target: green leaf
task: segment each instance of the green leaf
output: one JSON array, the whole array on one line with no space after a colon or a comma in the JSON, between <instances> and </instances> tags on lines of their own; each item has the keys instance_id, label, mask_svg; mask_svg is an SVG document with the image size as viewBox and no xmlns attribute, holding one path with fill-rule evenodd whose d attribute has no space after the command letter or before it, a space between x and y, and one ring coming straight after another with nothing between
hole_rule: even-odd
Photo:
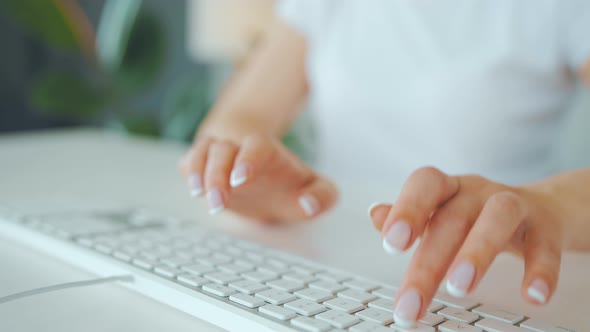
<instances>
[{"instance_id":1,"label":"green leaf","mask_svg":"<svg viewBox=\"0 0 590 332\"><path fill-rule=\"evenodd\" d=\"M103 9L98 26L97 37L97 45L98 61L102 68L111 74L112 79L117 91L123 95L131 94L141 90L153 82L162 69L164 61L166 44L162 24L154 14L141 7L142 0L107 0Z\"/></svg>"},{"instance_id":2,"label":"green leaf","mask_svg":"<svg viewBox=\"0 0 590 332\"><path fill-rule=\"evenodd\" d=\"M208 112L210 105L207 81L206 77L199 77L195 74L179 81L168 90L165 96L163 107L161 123L162 123L162 136L181 141L190 141L192 138L197 128Z\"/></svg>"},{"instance_id":3,"label":"green leaf","mask_svg":"<svg viewBox=\"0 0 590 332\"><path fill-rule=\"evenodd\" d=\"M31 94L31 101L33 105L41 111L46 112L80 117L89 116L94 116L102 110L105 104L105 99L100 89L78 75L69 73L55 72L43 75L36 83Z\"/></svg>"},{"instance_id":4,"label":"green leaf","mask_svg":"<svg viewBox=\"0 0 590 332\"><path fill-rule=\"evenodd\" d=\"M119 70L125 54L128 48L128 43L131 33L139 14L142 3L142 0L106 0L103 7L97 30L97 52L99 64L105 69L110 72L115 72Z\"/></svg>"},{"instance_id":5,"label":"green leaf","mask_svg":"<svg viewBox=\"0 0 590 332\"><path fill-rule=\"evenodd\" d=\"M140 90L153 83L163 67L165 55L166 44L162 26L157 17L149 12L141 11L133 28L119 70L113 73L119 90L128 93L135 92Z\"/></svg>"},{"instance_id":6,"label":"green leaf","mask_svg":"<svg viewBox=\"0 0 590 332\"><path fill-rule=\"evenodd\" d=\"M80 46L74 32L71 27L74 26L71 18L64 15L59 9L55 1L45 0L4 0L0 3L9 10L15 18L29 29L30 31L43 38L51 44L58 47L69 50L79 50Z\"/></svg>"}]
</instances>

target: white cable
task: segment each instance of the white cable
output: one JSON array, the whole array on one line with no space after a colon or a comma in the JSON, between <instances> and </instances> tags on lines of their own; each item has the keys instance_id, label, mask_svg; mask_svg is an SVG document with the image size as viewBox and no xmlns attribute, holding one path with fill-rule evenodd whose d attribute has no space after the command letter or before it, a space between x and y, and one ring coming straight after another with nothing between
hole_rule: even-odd
<instances>
[{"instance_id":1,"label":"white cable","mask_svg":"<svg viewBox=\"0 0 590 332\"><path fill-rule=\"evenodd\" d=\"M79 281L65 283L42 287L17 293L5 296L0 298L0 304L16 300L23 298L45 293L57 291L65 289L82 287L101 284L115 282L119 281L122 282L133 282L135 278L131 275L121 275L95 279Z\"/></svg>"}]
</instances>

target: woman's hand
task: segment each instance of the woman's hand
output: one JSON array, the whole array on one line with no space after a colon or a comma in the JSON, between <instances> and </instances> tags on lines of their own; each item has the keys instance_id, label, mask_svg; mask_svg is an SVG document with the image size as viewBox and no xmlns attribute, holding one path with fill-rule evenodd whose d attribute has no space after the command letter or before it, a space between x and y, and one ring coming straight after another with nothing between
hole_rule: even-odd
<instances>
[{"instance_id":1,"label":"woman's hand","mask_svg":"<svg viewBox=\"0 0 590 332\"><path fill-rule=\"evenodd\" d=\"M332 207L337 200L337 191L332 182L317 174L279 141L273 138L262 135L253 135L243 138L239 144L224 140L219 140L212 137L199 137L181 160L180 165L181 172L186 179L192 195L197 196L205 194L210 213L215 214L226 208L246 217L261 221L271 222L310 219Z\"/></svg>"},{"instance_id":2,"label":"woman's hand","mask_svg":"<svg viewBox=\"0 0 590 332\"><path fill-rule=\"evenodd\" d=\"M552 295L557 284L564 236L563 213L550 191L538 190L539 186L513 187L493 182L479 176L450 176L434 168L423 168L416 171L406 182L395 204L375 204L370 212L374 225L382 233L384 250L392 254L408 250L417 239L421 238L396 298L394 319L398 325L411 325L425 313L442 280L446 278L446 289L453 296L462 297L474 290L497 255L504 251L512 251L524 258L525 272L521 293L524 299L534 304L545 304Z\"/></svg>"}]
</instances>

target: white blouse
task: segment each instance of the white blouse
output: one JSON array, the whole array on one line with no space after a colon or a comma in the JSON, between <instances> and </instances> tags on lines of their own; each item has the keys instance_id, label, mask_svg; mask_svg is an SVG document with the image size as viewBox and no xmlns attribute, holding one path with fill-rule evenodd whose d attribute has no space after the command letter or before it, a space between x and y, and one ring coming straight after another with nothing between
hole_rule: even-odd
<instances>
[{"instance_id":1,"label":"white blouse","mask_svg":"<svg viewBox=\"0 0 590 332\"><path fill-rule=\"evenodd\" d=\"M320 168L326 172L361 176L404 177L417 167L432 165L452 174L477 173L497 181L516 183L534 180L558 171L556 145L574 91L580 83L573 74L590 59L590 0L284 0L276 7L280 17L300 31L308 41L307 74L311 90L310 101L317 131Z\"/></svg>"}]
</instances>

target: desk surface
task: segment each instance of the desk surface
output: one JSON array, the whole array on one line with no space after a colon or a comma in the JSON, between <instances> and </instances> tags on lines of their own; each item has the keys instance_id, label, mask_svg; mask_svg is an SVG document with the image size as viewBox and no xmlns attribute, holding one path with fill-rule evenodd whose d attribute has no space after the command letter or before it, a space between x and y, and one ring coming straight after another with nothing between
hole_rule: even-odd
<instances>
[{"instance_id":1,"label":"desk surface","mask_svg":"<svg viewBox=\"0 0 590 332\"><path fill-rule=\"evenodd\" d=\"M341 199L337 209L316 222L272 227L251 224L227 213L212 218L207 214L202 201L191 198L177 171L177 162L185 146L144 139L130 138L93 130L74 130L0 136L0 204L26 212L43 212L55 210L78 210L88 208L115 208L146 207L155 211L179 217L190 218L239 237L257 241L320 261L335 267L398 285L410 258L409 254L393 257L386 255L381 248L379 236L373 229L366 215L366 208L372 202L395 198L400 183L383 184L373 183L365 179L340 181ZM47 329L65 331L127 331L132 328L144 331L185 330L214 331L218 329L166 306L114 285L103 285L35 297L0 306L0 330L34 331ZM473 297L486 303L496 304L524 314L569 326L579 332L590 331L590 254L567 253L564 257L558 290L549 306L539 307L528 306L520 297L520 283L523 272L522 262L512 256L502 255L497 259ZM0 295L49 284L88 278L88 274L11 241L0 234Z\"/></svg>"}]
</instances>

